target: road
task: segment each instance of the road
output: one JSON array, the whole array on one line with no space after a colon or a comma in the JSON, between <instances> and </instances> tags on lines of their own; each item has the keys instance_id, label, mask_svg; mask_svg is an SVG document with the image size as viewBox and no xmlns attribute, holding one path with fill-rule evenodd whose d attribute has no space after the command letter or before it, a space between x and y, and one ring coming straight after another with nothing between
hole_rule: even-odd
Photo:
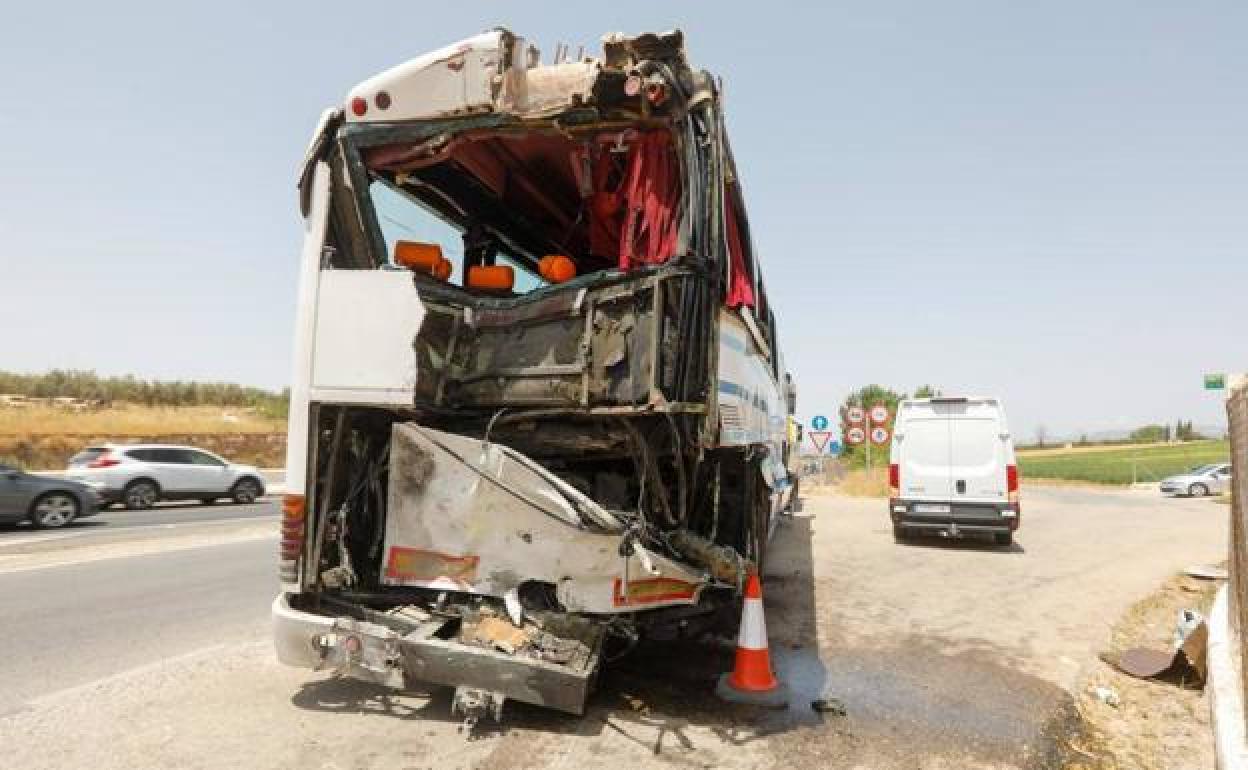
<instances>
[{"instance_id":1,"label":"road","mask_svg":"<svg viewBox=\"0 0 1248 770\"><path fill-rule=\"evenodd\" d=\"M299 768L380 767L613 767L618 766L956 768L1051 767L1058 736L1076 727L1069 694L1119 613L1172 572L1190 563L1220 560L1225 552L1226 508L1206 500L1163 500L1147 493L1025 488L1023 527L1013 548L935 541L895 545L881 501L809 496L804 510L780 527L764 586L772 651L779 675L791 688L791 708L776 713L723 705L709 694L716 675L731 663L731 650L689 645L645 650L606 671L583 719L509 703L504 725L461 734L444 688L400 693L277 665L267 644L268 604L274 589L271 535L246 522L188 526L248 531L247 540L191 544L183 536L161 535L159 542L179 550L127 554L6 573L0 547L0 636L11 660L0 660L0 741L12 766L118 768L135 766ZM823 693L842 701L846 716L817 715L808 702Z\"/></svg>"}]
</instances>

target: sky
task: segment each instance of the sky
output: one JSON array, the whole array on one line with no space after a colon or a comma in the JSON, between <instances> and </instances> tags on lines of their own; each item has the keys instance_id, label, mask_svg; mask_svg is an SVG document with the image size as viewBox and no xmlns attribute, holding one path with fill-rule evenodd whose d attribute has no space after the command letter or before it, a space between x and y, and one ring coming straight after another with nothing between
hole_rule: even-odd
<instances>
[{"instance_id":1,"label":"sky","mask_svg":"<svg viewBox=\"0 0 1248 770\"><path fill-rule=\"evenodd\" d=\"M759 3L334 3L298 2L110 3L23 3L7 10L0 52L0 329L0 370L78 368L152 378L225 380L279 389L288 383L300 231L294 177L317 117L362 79L420 53L500 24L537 43L548 61L558 41L595 49L603 32L684 29L692 62L724 78L727 120L787 364L798 379L801 416L832 412L851 389L873 382L904 391L931 382L947 393L1002 397L1017 437L1075 435L1182 418L1217 426L1225 421L1220 400L1200 389L1202 372L1248 371L1248 215L1248 3L1117 0Z\"/></svg>"}]
</instances>

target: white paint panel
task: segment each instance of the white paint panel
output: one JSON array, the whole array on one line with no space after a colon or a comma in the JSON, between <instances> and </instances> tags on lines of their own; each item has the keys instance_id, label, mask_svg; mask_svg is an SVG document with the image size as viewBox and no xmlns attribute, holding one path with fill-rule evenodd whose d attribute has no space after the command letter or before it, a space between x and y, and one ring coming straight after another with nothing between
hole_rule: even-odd
<instances>
[{"instance_id":1,"label":"white paint panel","mask_svg":"<svg viewBox=\"0 0 1248 770\"><path fill-rule=\"evenodd\" d=\"M372 77L353 88L347 96L345 110L348 122L387 122L491 111L494 106L494 78L502 71L503 31L493 30L417 57ZM357 97L364 99L368 108L363 116L355 115L350 104ZM377 94L384 91L390 96L391 105L383 110L377 105Z\"/></svg>"},{"instance_id":2,"label":"white paint panel","mask_svg":"<svg viewBox=\"0 0 1248 770\"><path fill-rule=\"evenodd\" d=\"M312 372L312 390L319 393L343 392L352 395L342 400L358 403L411 404L416 377L416 361L413 342L423 320L424 310L410 274L404 271L374 270L326 270L321 272L317 296Z\"/></svg>"},{"instance_id":3,"label":"white paint panel","mask_svg":"<svg viewBox=\"0 0 1248 770\"><path fill-rule=\"evenodd\" d=\"M320 263L328 215L329 187L329 167L324 161L316 162L311 182L310 209L304 224L305 232L300 261L295 328L295 337L288 424L286 467L287 489L294 494L304 494L307 458L309 393L317 288L320 275Z\"/></svg>"}]
</instances>

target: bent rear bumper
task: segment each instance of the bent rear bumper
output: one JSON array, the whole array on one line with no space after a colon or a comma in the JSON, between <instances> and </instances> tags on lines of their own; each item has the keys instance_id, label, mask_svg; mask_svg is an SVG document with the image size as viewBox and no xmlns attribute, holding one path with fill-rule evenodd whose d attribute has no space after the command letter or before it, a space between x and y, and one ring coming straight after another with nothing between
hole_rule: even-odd
<instances>
[{"instance_id":1,"label":"bent rear bumper","mask_svg":"<svg viewBox=\"0 0 1248 770\"><path fill-rule=\"evenodd\" d=\"M404 634L386 626L350 617L331 617L292 608L287 594L279 594L272 606L275 650L279 661L289 666L334 671L338 674L402 689L407 678L446 686L478 688L507 698L581 715L600 662L603 627L567 616L569 626L580 626L589 655L573 664L564 665L466 644L413 630Z\"/></svg>"}]
</instances>

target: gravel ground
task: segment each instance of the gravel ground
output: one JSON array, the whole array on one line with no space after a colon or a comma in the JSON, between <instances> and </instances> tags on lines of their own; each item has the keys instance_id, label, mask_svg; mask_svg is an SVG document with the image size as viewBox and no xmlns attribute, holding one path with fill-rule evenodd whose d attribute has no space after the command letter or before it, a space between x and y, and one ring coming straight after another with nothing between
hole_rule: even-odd
<instances>
[{"instance_id":1,"label":"gravel ground","mask_svg":"<svg viewBox=\"0 0 1248 770\"><path fill-rule=\"evenodd\" d=\"M1064 737L1079 730L1072 694L1121 612L1184 564L1220 560L1225 552L1225 507L1201 501L1163 500L1145 493L1026 488L1022 529L1012 549L971 542L894 544L883 501L815 496L779 529L764 586L773 658L793 697L788 711L726 706L709 694L716 675L729 665L732 650L694 645L645 650L605 672L584 719L508 703L504 724L465 734L449 715L449 691L395 693L318 673L286 669L273 662L262 621L224 638L204 638L202 649L41 697L0 722L0 742L11 766L120 768L137 766L286 768L563 767L994 768L1057 766ZM821 694L838 698L846 715L816 715L808 702Z\"/></svg>"}]
</instances>

